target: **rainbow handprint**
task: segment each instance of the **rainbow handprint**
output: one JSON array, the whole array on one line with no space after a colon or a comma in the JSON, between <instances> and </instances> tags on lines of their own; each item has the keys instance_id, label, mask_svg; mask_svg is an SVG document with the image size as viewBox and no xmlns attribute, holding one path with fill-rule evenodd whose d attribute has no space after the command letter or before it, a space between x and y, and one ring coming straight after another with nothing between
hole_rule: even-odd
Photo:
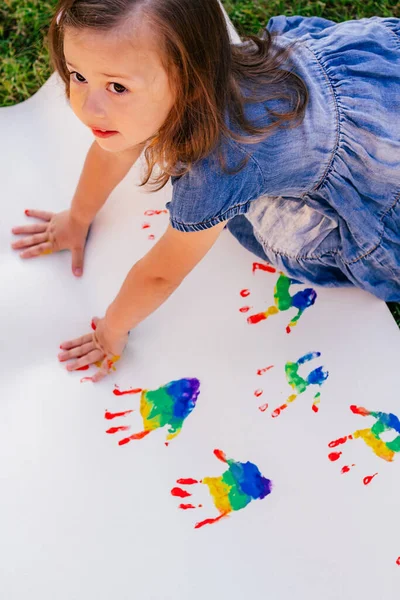
<instances>
[{"instance_id":1,"label":"rainbow handprint","mask_svg":"<svg viewBox=\"0 0 400 600\"><path fill-rule=\"evenodd\" d=\"M274 305L270 306L266 311L249 316L247 320L248 324L255 324L267 319L268 317L289 309L293 307L298 309L298 313L291 320L286 329L287 333L291 333L291 328L295 326L306 309L313 305L318 295L313 288L308 288L299 291L292 296L290 294L290 286L294 284L301 284L301 282L292 278L287 277L283 272L281 272L274 289ZM267 269L271 273L271 266ZM253 272L255 270L253 265Z\"/></svg>"},{"instance_id":2,"label":"rainbow handprint","mask_svg":"<svg viewBox=\"0 0 400 600\"><path fill-rule=\"evenodd\" d=\"M180 432L186 419L195 407L200 391L200 381L195 378L186 378L171 382L155 390L146 390L138 389L122 392L115 390L116 395L121 395L129 393L141 393L140 412L143 423L143 430L122 439L117 443L123 446L133 440L142 439L156 429L168 426L167 442L177 436ZM104 417L109 420L122 417L133 412L132 410L112 413L107 410ZM130 429L130 426L123 426L109 428L106 433L113 434Z\"/></svg>"},{"instance_id":3,"label":"rainbow handprint","mask_svg":"<svg viewBox=\"0 0 400 600\"><path fill-rule=\"evenodd\" d=\"M322 385L329 376L329 372L324 370L321 366L311 371L306 379L302 378L298 372L301 365L314 359L322 355L320 352L311 352L299 358L296 362L287 362L285 365L285 373L288 384L294 389L296 393L289 396L284 404L274 410L271 415L274 418L278 417L288 406L291 403L301 394L307 390L309 386L314 385L322 386ZM314 397L312 406L313 412L318 412L318 405L320 401L320 392L317 392Z\"/></svg>"},{"instance_id":4,"label":"rainbow handprint","mask_svg":"<svg viewBox=\"0 0 400 600\"><path fill-rule=\"evenodd\" d=\"M197 523L194 528L199 528L205 525L214 523L227 516L233 511L237 511L247 506L252 500L259 499L263 499L272 492L272 482L268 479L262 476L257 466L251 462L241 463L228 458L221 450L215 449L214 454L218 459L228 465L228 469L219 477L206 477L200 481L190 478L182 479L178 479L177 483L181 485L190 485L203 484L207 486L212 497L213 502L219 513L217 517L206 519ZM171 495L182 498L187 498L193 495L180 487L174 487L171 491ZM196 507L192 504L181 504L178 508L185 509L195 509Z\"/></svg>"}]
</instances>

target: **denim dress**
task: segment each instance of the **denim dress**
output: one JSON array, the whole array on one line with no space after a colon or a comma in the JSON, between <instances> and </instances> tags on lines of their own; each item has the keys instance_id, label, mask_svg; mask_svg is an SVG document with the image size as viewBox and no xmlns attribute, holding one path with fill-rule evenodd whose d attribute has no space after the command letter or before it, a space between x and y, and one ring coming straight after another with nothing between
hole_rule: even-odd
<instances>
[{"instance_id":1,"label":"denim dress","mask_svg":"<svg viewBox=\"0 0 400 600\"><path fill-rule=\"evenodd\" d=\"M224 144L224 155L229 168L235 168L247 155L249 159L245 168L235 175L224 174L214 153L195 163L190 171L181 177L172 177L172 198L168 205L171 226L181 231L200 231L226 220L230 232L249 250L295 279L323 286L357 286L387 301L400 301L400 19L375 17L337 23L317 17L278 16L271 18L265 29L279 33L276 45L283 46L298 40L291 53L292 69L301 76L309 91L309 101L303 122L295 128L280 127L264 141L254 144L241 144L229 139ZM245 104L245 113L249 121L268 124L264 102ZM227 116L227 125L237 131ZM277 106L268 102L268 106L277 110Z\"/></svg>"}]
</instances>

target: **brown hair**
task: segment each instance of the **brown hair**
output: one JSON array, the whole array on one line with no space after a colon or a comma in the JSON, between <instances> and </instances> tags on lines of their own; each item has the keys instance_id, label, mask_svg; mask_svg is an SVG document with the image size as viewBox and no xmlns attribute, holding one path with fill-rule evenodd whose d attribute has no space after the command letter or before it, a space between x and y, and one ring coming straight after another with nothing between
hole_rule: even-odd
<instances>
[{"instance_id":1,"label":"brown hair","mask_svg":"<svg viewBox=\"0 0 400 600\"><path fill-rule=\"evenodd\" d=\"M290 50L295 42L284 48L275 47L274 38L267 29L263 30L262 37L254 35L242 36L240 45L232 45L224 15L218 0L59 0L48 34L48 40L51 64L65 82L67 98L70 94L70 80L63 53L63 33L65 26L78 29L87 28L106 32L116 28L126 29L128 20L137 16L148 18L160 38L162 49L160 57L176 95L176 101L167 118L157 133L148 139L144 154L148 169L141 185L145 185L152 175L156 163L160 173L151 183L159 186L151 191L161 190L172 175L182 175L189 171L193 163L207 156L216 148L223 171L232 174L239 172L247 163L249 156L234 170L228 171L221 151L223 137L247 144L255 144L267 138L275 128L282 126L295 127L303 119L308 100L308 90L302 79L294 72L280 67L286 60L290 66ZM270 119L269 125L257 126L245 118L244 107L246 103L281 99L288 102L287 112L276 112L265 106ZM242 135L228 128L225 121L226 113L230 115L231 123L248 135Z\"/></svg>"}]
</instances>

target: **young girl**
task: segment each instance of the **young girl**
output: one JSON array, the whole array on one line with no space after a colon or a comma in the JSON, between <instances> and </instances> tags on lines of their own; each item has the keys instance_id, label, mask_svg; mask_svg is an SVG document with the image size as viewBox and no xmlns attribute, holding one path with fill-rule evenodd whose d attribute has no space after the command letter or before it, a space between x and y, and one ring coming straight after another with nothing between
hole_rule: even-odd
<instances>
[{"instance_id":1,"label":"young girl","mask_svg":"<svg viewBox=\"0 0 400 600\"><path fill-rule=\"evenodd\" d=\"M89 226L111 192L144 150L148 168L142 186L150 180L160 190L170 178L174 189L168 208L171 222L164 236L131 270L103 319L96 320L96 331L63 344L59 358L71 371L102 360L102 367L93 380L101 379L124 349L129 331L160 306L211 248L225 226L246 248L296 279L324 286L356 285L387 301L400 301L400 19L376 17L337 23L320 18L274 16L261 36L247 36L241 44L231 45L219 0L60 0L48 34L53 65L65 82L67 97L76 116L94 132L95 141L90 149L70 210L57 214L30 210L27 215L41 219L42 223L13 229L14 233L30 234L12 245L26 258L70 248L74 275L82 275L84 247Z\"/></svg>"}]
</instances>

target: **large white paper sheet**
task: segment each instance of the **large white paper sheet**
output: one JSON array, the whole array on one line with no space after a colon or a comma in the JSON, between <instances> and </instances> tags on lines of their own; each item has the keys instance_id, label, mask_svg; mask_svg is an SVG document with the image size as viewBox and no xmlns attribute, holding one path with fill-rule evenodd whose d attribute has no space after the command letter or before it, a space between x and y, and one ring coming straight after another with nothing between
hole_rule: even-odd
<instances>
[{"instance_id":1,"label":"large white paper sheet","mask_svg":"<svg viewBox=\"0 0 400 600\"><path fill-rule=\"evenodd\" d=\"M77 280L71 275L68 252L23 262L10 248L12 226L25 221L24 208L60 211L70 204L92 137L68 108L59 80L54 76L26 103L0 110L2 205L0 226L1 314L0 525L0 590L4 600L59 600L108 599L177 600L258 598L324 600L395 597L400 581L400 532L398 510L400 487L400 456L396 449L400 411L398 372L400 341L398 330L384 303L356 289L315 289L317 297L288 334L286 329L298 310L279 311L252 325L246 320L274 305L274 289L280 274L252 268L256 260L225 230L211 251L165 304L132 332L128 346L114 373L98 384L80 381L90 372L70 373L56 360L60 342L88 332L92 316L102 316L134 263L157 241L168 223L163 211L171 193L170 185L154 195L137 188L143 164L140 160L116 189L95 220L88 243L84 278ZM168 426L156 428L143 438L118 443L147 427L140 413L140 401L155 402L153 391L184 378L192 379L187 384L193 407L175 438L167 440ZM229 504L218 479L225 473L225 487L246 462L261 495L214 523L194 526L221 515L210 491L220 488L219 507ZM182 388L176 386L169 396L182 401ZM289 290L291 296L310 286L294 285ZM231 501L237 507L247 494ZM123 394L139 388L150 392ZM111 419L107 415L134 411Z\"/></svg>"}]
</instances>

